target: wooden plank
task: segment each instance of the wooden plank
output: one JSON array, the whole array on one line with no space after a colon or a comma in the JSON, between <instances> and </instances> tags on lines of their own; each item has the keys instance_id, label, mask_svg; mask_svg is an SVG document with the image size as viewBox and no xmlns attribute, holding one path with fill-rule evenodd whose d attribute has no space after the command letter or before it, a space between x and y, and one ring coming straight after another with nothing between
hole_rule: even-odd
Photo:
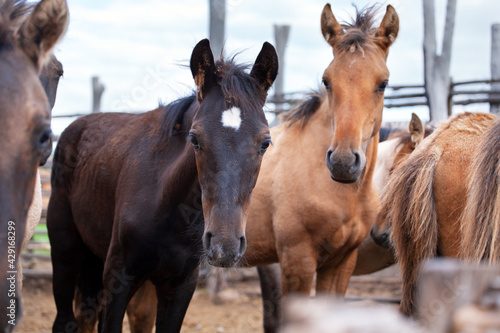
<instances>
[{"instance_id":1,"label":"wooden plank","mask_svg":"<svg viewBox=\"0 0 500 333\"><path fill-rule=\"evenodd\" d=\"M23 271L23 279L29 278L42 279L52 279L53 275L52 270L50 269L30 269L24 268Z\"/></svg>"},{"instance_id":2,"label":"wooden plank","mask_svg":"<svg viewBox=\"0 0 500 333\"><path fill-rule=\"evenodd\" d=\"M457 101L453 101L453 104L456 105L465 105L474 104L489 103L493 101L498 102L500 102L500 99L484 98L472 98L474 99L469 99Z\"/></svg>"},{"instance_id":3,"label":"wooden plank","mask_svg":"<svg viewBox=\"0 0 500 333\"><path fill-rule=\"evenodd\" d=\"M449 259L435 259L425 263L421 268L420 278L417 285L418 288L416 297L417 311L417 316L422 324L430 333L451 333L454 313L460 308L465 305L477 302L491 284L494 279L500 272L498 267L469 263L471 264L464 264L457 260Z\"/></svg>"},{"instance_id":4,"label":"wooden plank","mask_svg":"<svg viewBox=\"0 0 500 333\"><path fill-rule=\"evenodd\" d=\"M24 261L38 260L39 261L51 261L51 258L49 254L41 254L37 253L23 252L21 256Z\"/></svg>"},{"instance_id":5,"label":"wooden plank","mask_svg":"<svg viewBox=\"0 0 500 333\"><path fill-rule=\"evenodd\" d=\"M394 306L382 306L379 304L365 305L341 302L333 298L303 298L291 297L286 299L283 323L282 333L300 333L304 332L325 333L350 333L354 332L367 333L377 333L381 332L388 333L411 333L424 332L421 328L412 323L407 319L402 317Z\"/></svg>"},{"instance_id":6,"label":"wooden plank","mask_svg":"<svg viewBox=\"0 0 500 333\"><path fill-rule=\"evenodd\" d=\"M500 82L500 79L496 79L487 80L489 79L485 79L483 80L474 80L464 81L452 82L451 85L453 87L461 85L482 84L489 84L497 82Z\"/></svg>"},{"instance_id":7,"label":"wooden plank","mask_svg":"<svg viewBox=\"0 0 500 333\"><path fill-rule=\"evenodd\" d=\"M42 250L51 250L50 245L51 244L47 243L31 242L29 243L28 243L25 249L25 250L29 251Z\"/></svg>"}]
</instances>

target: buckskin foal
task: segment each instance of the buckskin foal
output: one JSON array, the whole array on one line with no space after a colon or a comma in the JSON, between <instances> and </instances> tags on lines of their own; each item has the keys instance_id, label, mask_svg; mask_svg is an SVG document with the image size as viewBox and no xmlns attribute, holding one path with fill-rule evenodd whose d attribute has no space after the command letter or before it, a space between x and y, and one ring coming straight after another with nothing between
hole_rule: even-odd
<instances>
[{"instance_id":1,"label":"buckskin foal","mask_svg":"<svg viewBox=\"0 0 500 333\"><path fill-rule=\"evenodd\" d=\"M376 160L385 89L388 83L389 73L386 64L389 48L398 34L399 20L394 8L389 6L379 27L374 29L373 8L358 12L353 24L341 26L333 15L330 5L325 5L321 17L321 28L325 39L332 46L334 58L324 73L323 82L326 89L326 97L313 95L288 115L282 125L272 129L273 146L265 156L251 206L247 227L248 247L240 265L263 265L279 261L281 265L281 282L283 294L298 293L309 295L313 285L313 278L317 273L316 292L343 295L355 266L357 253L356 249L369 232L375 220L378 198L372 179ZM265 323L266 333L276 330L276 323Z\"/></svg>"}]
</instances>

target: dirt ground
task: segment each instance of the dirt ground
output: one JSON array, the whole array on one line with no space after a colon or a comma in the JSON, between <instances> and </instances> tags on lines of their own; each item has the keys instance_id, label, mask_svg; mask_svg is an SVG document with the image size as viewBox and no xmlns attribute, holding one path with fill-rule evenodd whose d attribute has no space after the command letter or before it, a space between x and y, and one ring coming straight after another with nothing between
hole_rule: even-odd
<instances>
[{"instance_id":1,"label":"dirt ground","mask_svg":"<svg viewBox=\"0 0 500 333\"><path fill-rule=\"evenodd\" d=\"M182 333L198 332L205 333L253 333L262 332L262 302L260 296L260 288L256 276L247 276L243 281L229 281L229 286L223 293L223 303L217 305L212 302L211 297L205 288L198 288L191 302L182 327ZM26 277L23 291L23 298L25 313L15 332L26 333L46 333L51 332L51 328L56 312L52 292L52 287L50 278L35 279ZM365 277L356 277L352 279L346 298L347 301L371 301L375 300L387 302L397 301L400 295L398 278L394 278L393 272ZM124 325L124 332L130 332L126 319ZM49 263L42 264L46 268Z\"/></svg>"},{"instance_id":2,"label":"dirt ground","mask_svg":"<svg viewBox=\"0 0 500 333\"><path fill-rule=\"evenodd\" d=\"M232 288L227 291L234 294L234 299L219 305L214 305L205 289L200 289L196 291L185 318L181 332L221 333L232 332L262 332L262 303L260 299L258 281L243 282L239 292ZM15 332L30 333L49 333L56 314L55 306L50 282L38 283L31 282L23 290L23 298L25 313ZM124 332L129 332L128 323L124 322Z\"/></svg>"}]
</instances>

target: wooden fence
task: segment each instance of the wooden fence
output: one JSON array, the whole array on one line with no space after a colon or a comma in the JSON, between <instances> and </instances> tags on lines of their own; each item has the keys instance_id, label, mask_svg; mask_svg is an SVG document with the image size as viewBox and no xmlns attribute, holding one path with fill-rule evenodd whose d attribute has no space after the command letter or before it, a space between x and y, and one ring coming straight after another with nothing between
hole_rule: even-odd
<instances>
[{"instance_id":1,"label":"wooden fence","mask_svg":"<svg viewBox=\"0 0 500 333\"><path fill-rule=\"evenodd\" d=\"M450 116L453 105L464 105L486 103L492 105L496 105L500 104L500 91L493 88L495 83L500 83L500 80L473 80L469 81L452 82L450 86L449 94L448 98L449 102L449 112ZM387 88L384 99L385 99L384 106L387 108L394 108L423 106L427 106L427 99L424 85L420 84L414 85L394 85ZM280 95L270 96L267 101L268 112L276 113L280 113L288 111L301 100L307 96L307 92L301 91L296 92L291 92ZM104 88L98 77L92 77L92 83L93 93L92 112L100 112L101 98ZM61 115L53 115L53 118L64 118L79 117L87 114L90 112L77 112L77 113ZM131 113L137 113L141 111L131 111Z\"/></svg>"},{"instance_id":2,"label":"wooden fence","mask_svg":"<svg viewBox=\"0 0 500 333\"><path fill-rule=\"evenodd\" d=\"M472 81L451 82L449 93L449 114L451 114L451 109L453 105L464 105L485 103L492 104L500 104L500 91L493 89L493 83L500 83L500 80L470 80ZM423 106L427 106L427 99L424 85L421 84L417 85L394 85L387 88L384 99L385 99L384 106L387 108L394 108ZM306 92L293 92L278 96L273 96L267 100L268 104L282 105L285 112L306 96ZM275 109L281 110L278 108L272 108Z\"/></svg>"}]
</instances>

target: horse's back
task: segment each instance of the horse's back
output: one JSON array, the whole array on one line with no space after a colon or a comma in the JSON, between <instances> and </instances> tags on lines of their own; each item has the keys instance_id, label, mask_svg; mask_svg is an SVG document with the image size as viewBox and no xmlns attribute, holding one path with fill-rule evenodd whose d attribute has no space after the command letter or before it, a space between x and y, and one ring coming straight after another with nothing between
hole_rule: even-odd
<instances>
[{"instance_id":1,"label":"horse's back","mask_svg":"<svg viewBox=\"0 0 500 333\"><path fill-rule=\"evenodd\" d=\"M52 189L51 202L53 214L59 213L55 210L72 212L64 217L71 220L84 242L96 247L91 250L103 259L106 255L107 247L111 238L116 202L117 188L123 168L130 164L131 155L135 155L138 149L136 142L137 137L144 134L149 128L142 126L145 117L151 117L148 113L139 115L118 113L102 113L90 115L80 118L71 124L61 135L54 157L52 176ZM86 239L97 233L101 236L99 240L85 242ZM55 228L61 227L62 223L72 223L61 221L51 221Z\"/></svg>"}]
</instances>

